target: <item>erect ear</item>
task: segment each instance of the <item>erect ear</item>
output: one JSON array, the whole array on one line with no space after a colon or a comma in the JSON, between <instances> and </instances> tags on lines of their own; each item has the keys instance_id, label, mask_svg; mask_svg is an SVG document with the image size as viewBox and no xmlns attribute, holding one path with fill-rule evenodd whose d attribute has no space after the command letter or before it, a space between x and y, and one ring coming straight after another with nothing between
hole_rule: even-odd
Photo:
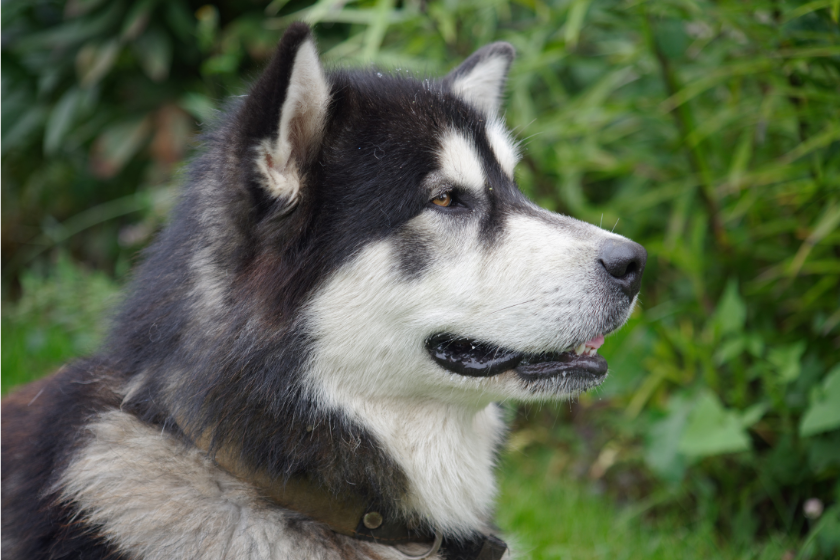
<instances>
[{"instance_id":1,"label":"erect ear","mask_svg":"<svg viewBox=\"0 0 840 560\"><path fill-rule=\"evenodd\" d=\"M292 209L300 197L302 173L305 167L318 153L330 98L330 90L309 27L302 23L294 23L288 29L280 41L275 55L262 75L252 88L239 114L239 122L243 135L240 154L249 171L248 175L269 198L282 200L286 209Z\"/></svg>"},{"instance_id":2,"label":"erect ear","mask_svg":"<svg viewBox=\"0 0 840 560\"><path fill-rule=\"evenodd\" d=\"M475 52L459 66L453 70L444 78L443 83L452 92L473 105L487 115L492 117L497 115L500 105L508 72L515 55L515 49L507 42L496 42L485 46Z\"/></svg>"}]
</instances>

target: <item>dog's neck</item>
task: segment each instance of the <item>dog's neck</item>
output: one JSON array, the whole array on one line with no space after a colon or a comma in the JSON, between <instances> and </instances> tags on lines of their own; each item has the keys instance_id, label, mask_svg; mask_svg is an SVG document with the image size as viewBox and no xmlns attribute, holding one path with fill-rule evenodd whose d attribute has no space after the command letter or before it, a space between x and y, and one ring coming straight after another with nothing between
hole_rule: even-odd
<instances>
[{"instance_id":1,"label":"dog's neck","mask_svg":"<svg viewBox=\"0 0 840 560\"><path fill-rule=\"evenodd\" d=\"M496 403L477 408L431 400L373 397L344 394L338 413L363 427L397 469L390 475L404 481L405 491L399 495L372 496L348 479L343 487L319 488L299 479L274 478L239 462L240 452L235 446L213 449L212 454L221 467L242 479L248 480L279 503L332 525L346 524L352 518L350 530L333 529L350 536L356 526L356 509L378 502L385 503L387 509L411 525L424 527L447 538L473 538L478 534L492 534L495 529L492 522L496 487L494 471L497 455L505 432L501 408ZM323 517L309 511L311 503L330 499L330 495L350 503L337 509L353 514ZM366 464L345 465L347 472L360 472L367 464L365 454L345 456L343 460ZM208 437L200 437L194 443L206 451L212 446ZM340 437L333 440L335 445L345 445ZM306 487L317 489L307 495ZM312 431L328 430L323 425ZM323 511L337 508L328 505ZM321 478L316 471L314 480ZM301 508L294 504L308 504Z\"/></svg>"},{"instance_id":2,"label":"dog's neck","mask_svg":"<svg viewBox=\"0 0 840 560\"><path fill-rule=\"evenodd\" d=\"M493 505L496 494L494 468L504 429L501 409L495 404L476 409L432 400L363 397L358 395L342 398L342 409L353 419L360 422L378 439L387 455L404 471L408 484L402 512L408 517L419 517L447 534L464 535L492 530Z\"/></svg>"},{"instance_id":3,"label":"dog's neck","mask_svg":"<svg viewBox=\"0 0 840 560\"><path fill-rule=\"evenodd\" d=\"M275 449L278 453L271 456L296 456L302 441L318 448L317 455L334 458L322 466L320 461L299 462L317 481L336 494L358 492L382 504L402 517L455 538L493 533L493 508L496 495L495 469L498 454L506 432L501 408L494 403L479 407L428 399L387 397L345 392L339 402L312 404L320 419L309 424L288 418L279 429L262 422L253 425L236 440L229 437L220 441L222 448L210 443L212 437L200 443L203 435L186 429L187 437L214 456L221 448L245 460L244 471L272 470L273 465L250 455L256 449ZM135 386L128 389L124 404L127 410L134 410L139 396L149 394ZM268 476L281 480L296 471L284 467ZM183 428L190 424L173 417L173 424ZM145 405L156 400L146 396L139 399ZM155 415L153 410L138 415L149 418ZM246 403L232 403L231 408L242 408ZM363 473L377 473L368 480Z\"/></svg>"}]
</instances>

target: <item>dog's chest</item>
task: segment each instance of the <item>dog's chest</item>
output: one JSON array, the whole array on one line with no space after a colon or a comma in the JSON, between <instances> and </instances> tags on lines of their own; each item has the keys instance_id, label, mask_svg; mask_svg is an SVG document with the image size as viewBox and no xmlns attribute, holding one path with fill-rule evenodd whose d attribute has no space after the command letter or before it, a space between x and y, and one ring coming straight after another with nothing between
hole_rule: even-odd
<instances>
[{"instance_id":1,"label":"dog's chest","mask_svg":"<svg viewBox=\"0 0 840 560\"><path fill-rule=\"evenodd\" d=\"M393 547L363 542L334 533L324 526L266 502L253 487L222 470L199 450L185 447L182 443L124 412L113 410L100 415L87 426L88 437L58 482L57 488L63 499L76 504L85 520L92 525L120 552L130 558L157 559L177 557L206 558L302 559L391 558L403 560L404 556ZM458 453L438 447L423 447L406 441L401 449L391 448L403 465L409 465L414 486L412 507L431 508L443 515L468 512L476 500L464 488L471 487L486 493L485 484L473 477L477 473L459 462L475 450L467 448ZM468 485L446 484L454 473L456 479L467 479ZM482 497L479 502L491 503L493 487L490 479L490 495ZM452 444L451 439L436 437L435 441ZM411 462L405 459L410 455L423 460Z\"/></svg>"},{"instance_id":2,"label":"dog's chest","mask_svg":"<svg viewBox=\"0 0 840 560\"><path fill-rule=\"evenodd\" d=\"M288 559L405 558L391 547L366 543L336 534L324 526L272 505L262 499L252 487L223 471L197 449L186 449L183 444L123 412L110 410L86 427L90 435L56 485L64 499L75 503L88 523L99 527L100 533L120 552L130 558L156 559L183 558Z\"/></svg>"}]
</instances>

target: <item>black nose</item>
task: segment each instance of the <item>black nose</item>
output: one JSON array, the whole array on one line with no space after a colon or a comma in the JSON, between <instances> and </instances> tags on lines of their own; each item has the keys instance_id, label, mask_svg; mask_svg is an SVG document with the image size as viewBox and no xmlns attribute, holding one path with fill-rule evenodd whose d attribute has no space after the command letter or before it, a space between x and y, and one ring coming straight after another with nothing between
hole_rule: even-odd
<instances>
[{"instance_id":1,"label":"black nose","mask_svg":"<svg viewBox=\"0 0 840 560\"><path fill-rule=\"evenodd\" d=\"M643 272L645 267L647 255L646 251L640 244L627 240L615 240L609 239L602 245L598 259L610 276L610 280L624 293L631 299L637 295L639 291Z\"/></svg>"}]
</instances>

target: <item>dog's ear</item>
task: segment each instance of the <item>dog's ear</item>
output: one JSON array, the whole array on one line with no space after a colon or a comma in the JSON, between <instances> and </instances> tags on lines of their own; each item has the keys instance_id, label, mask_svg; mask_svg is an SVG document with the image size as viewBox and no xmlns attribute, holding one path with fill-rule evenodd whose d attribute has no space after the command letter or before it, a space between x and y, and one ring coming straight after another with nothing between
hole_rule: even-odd
<instances>
[{"instance_id":1,"label":"dog's ear","mask_svg":"<svg viewBox=\"0 0 840 560\"><path fill-rule=\"evenodd\" d=\"M287 30L280 42L273 58L262 75L252 88L239 113L240 152L250 183L260 192L258 198L281 201L286 210L293 208L299 200L302 175L305 165L318 154L330 99L330 90L309 27L302 23L294 23Z\"/></svg>"},{"instance_id":2,"label":"dog's ear","mask_svg":"<svg viewBox=\"0 0 840 560\"><path fill-rule=\"evenodd\" d=\"M475 52L459 66L450 72L443 80L444 85L452 92L473 105L487 115L492 117L497 115L501 102L507 76L510 66L515 56L515 48L507 42L496 42L485 46Z\"/></svg>"}]
</instances>

